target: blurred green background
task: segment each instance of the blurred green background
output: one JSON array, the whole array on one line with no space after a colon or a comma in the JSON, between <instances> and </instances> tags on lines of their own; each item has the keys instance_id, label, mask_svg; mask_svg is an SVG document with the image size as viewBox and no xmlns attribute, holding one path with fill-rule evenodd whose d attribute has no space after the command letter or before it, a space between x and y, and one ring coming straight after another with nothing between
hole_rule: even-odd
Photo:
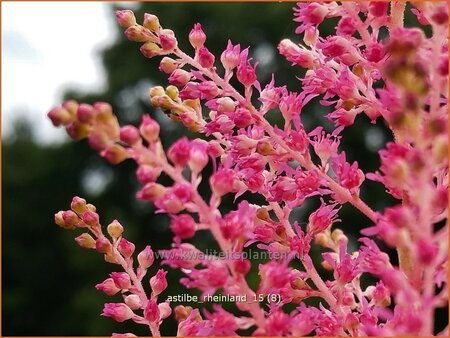
<instances>
[{"instance_id":1,"label":"blurred green background","mask_svg":"<svg viewBox=\"0 0 450 338\"><path fill-rule=\"evenodd\" d=\"M130 161L113 168L102 160L84 141L76 143L69 141L59 145L42 145L35 141L32 126L25 121L17 121L13 136L2 141L3 158L2 215L3 263L2 334L7 336L62 335L109 335L113 332L131 332L141 335L149 335L145 328L130 322L119 324L108 318L99 318L104 302L119 301L119 296L111 298L95 290L94 285L103 281L111 271L118 271L116 266L104 263L101 255L78 247L73 240L79 233L64 231L53 224L54 212L67 209L73 196L81 196L96 205L103 225L117 218L126 228L125 236L136 244L137 251L150 243L154 249L168 248L171 240L167 216L154 214L153 206L135 200L135 194L139 187L134 175L135 165ZM215 55L219 55L226 46L228 38L244 47L251 45L251 55L259 61L258 74L262 86L270 81L271 73L276 73L276 84L286 84L290 90L299 90L299 82L295 77L302 74L301 69L291 67L277 52L276 47L282 38L301 39L293 33L296 27L292 21L292 3L145 3L137 5L136 15L139 22L145 11L159 16L162 25L175 31L182 49L190 52L187 36L194 23L200 22L208 37L206 45ZM100 53L108 84L104 92L87 93L81 88L73 88L65 93L64 99L75 99L81 102L107 101L111 103L121 123L138 124L142 114L148 112L161 123L163 143L166 147L182 134L186 134L185 130L169 121L161 111L155 111L149 106L148 87L158 84L167 85L166 76L157 70L160 58L146 59L140 54L138 44L127 41L117 24L115 30L116 42ZM345 131L342 149L346 149L348 161L358 160L364 172L375 170L379 164L377 151L390 137L382 123L371 125L366 117L360 116L352 127ZM363 187L363 197L374 209L381 210L391 202L379 185L367 181ZM347 205L341 213L343 227L355 236L369 222ZM331 125L323 118L324 112L315 102L301 113L308 131L320 124ZM169 287L162 296L179 294L184 290L178 283L180 272L168 269ZM301 222L306 221L310 211L317 207L317 200L312 200L293 215ZM208 234L202 233L192 242L204 249L214 245ZM161 331L166 335L176 335L175 321L167 321ZM334 32L335 20L331 20L321 26L324 36ZM256 262L248 278L253 289L257 284ZM230 198L225 200L224 210L234 209ZM117 6L111 3L111 21ZM251 201L259 201L252 196L245 195ZM271 122L278 123L275 115ZM155 270L155 265L150 271L150 276Z\"/></svg>"}]
</instances>

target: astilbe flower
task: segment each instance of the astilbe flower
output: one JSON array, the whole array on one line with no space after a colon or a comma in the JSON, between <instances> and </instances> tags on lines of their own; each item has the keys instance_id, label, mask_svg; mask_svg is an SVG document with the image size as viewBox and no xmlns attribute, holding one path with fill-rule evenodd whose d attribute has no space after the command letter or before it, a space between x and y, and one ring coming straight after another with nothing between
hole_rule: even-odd
<instances>
[{"instance_id":1,"label":"astilbe flower","mask_svg":"<svg viewBox=\"0 0 450 338\"><path fill-rule=\"evenodd\" d=\"M234 335L252 327L254 335L434 335L434 313L447 302L448 237L448 173L447 102L448 74L447 7L446 3L414 2L412 12L418 17L420 28L404 28L403 21L405 2L307 2L294 7L294 21L299 24L296 32L302 34L303 45L284 38L277 49L292 65L307 69L300 81L301 92L288 91L285 86L275 86L275 75L263 88L258 80L257 63L251 62L250 50L230 41L219 57L208 50L207 36L198 22L188 36L195 53L192 57L180 50L174 32L162 27L157 16L145 14L143 24L138 24L132 11L117 11L116 16L128 39L141 44L140 51L147 58L163 56L159 69L168 75L170 86L150 88L150 102L190 130L208 136L207 140L180 138L165 151L159 138L160 126L153 118L144 114L140 126L120 126L108 103L98 102L92 105L70 101L51 110L48 115L55 126L64 126L73 140L87 139L91 147L110 163L117 164L131 158L137 163L136 176L142 186L135 197L154 204L158 212L168 214L174 238L172 249L160 251L163 265L180 269L186 275L180 281L185 287L199 289L204 296L218 292L234 296L246 296L248 301L235 303L243 315L239 317L216 304L210 312L182 305L177 306L159 299L167 284L167 271L160 269L147 285L143 281L148 268L154 264L154 255L149 245L137 254L138 266L134 266L135 245L124 238L122 225L116 220L107 226L108 237L104 234L95 207L77 196L73 199L70 210L56 213L55 222L63 228L85 230L75 241L82 247L95 250L104 255L106 261L121 266L124 272L114 272L95 288L112 297L120 292L124 302L107 303L102 314L120 322L130 319L139 324L148 325L153 335L158 335L161 322L173 313L178 323L178 335ZM384 120L395 139L379 151L382 166L374 173L363 173L357 161L349 162L341 145L342 131L361 119ZM337 227L341 206L348 204L371 220L371 225L363 230L359 248L352 252L348 237ZM376 211L362 201L360 191L366 179L378 182L398 201L395 205ZM260 279L257 291L250 289L245 278L252 263L243 257L244 249L254 244L271 255L269 261L258 266ZM308 114L309 102L315 98L333 110L325 116L335 125L330 131L319 125L308 131L302 123L302 115ZM187 241L203 230L210 231L222 253L235 254L231 258L205 254ZM225 213L219 210L223 196L231 194L236 198L247 192L260 195L267 201L260 206L241 201L235 210ZM315 196L320 196L321 206L310 214L305 227L292 220L292 210ZM212 196L206 201L198 192L203 170L210 163L214 169L208 183ZM329 18L338 18L335 36L320 37L320 24ZM285 122L283 128L272 126L264 117L266 113L277 108ZM395 265L375 240L380 240L397 251L399 264ZM324 280L317 270L317 263L333 273L333 279ZM368 274L377 282L362 289L360 278ZM323 249L320 263L313 260L310 251ZM165 186L158 181L163 172L174 182ZM321 299L318 308L307 304L306 300L312 297ZM296 308L288 313L283 305L293 303ZM424 26L431 27L431 38L423 33ZM292 261L301 261L301 268L292 268ZM381 36L382 29L387 29L388 37ZM237 78L236 88L229 83Z\"/></svg>"}]
</instances>

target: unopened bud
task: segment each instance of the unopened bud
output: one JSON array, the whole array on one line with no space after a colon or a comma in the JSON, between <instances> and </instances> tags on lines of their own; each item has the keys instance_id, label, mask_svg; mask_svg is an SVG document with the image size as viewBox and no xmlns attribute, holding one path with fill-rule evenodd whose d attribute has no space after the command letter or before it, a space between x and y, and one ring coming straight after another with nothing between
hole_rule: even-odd
<instances>
[{"instance_id":1,"label":"unopened bud","mask_svg":"<svg viewBox=\"0 0 450 338\"><path fill-rule=\"evenodd\" d=\"M87 207L86 207L87 205L86 200L77 196L74 196L71 203L71 209L78 214L81 214L86 211Z\"/></svg>"},{"instance_id":2,"label":"unopened bud","mask_svg":"<svg viewBox=\"0 0 450 338\"><path fill-rule=\"evenodd\" d=\"M82 221L88 226L90 227L94 227L99 225L99 216L96 212L90 211L85 211L81 216Z\"/></svg>"},{"instance_id":3,"label":"unopened bud","mask_svg":"<svg viewBox=\"0 0 450 338\"><path fill-rule=\"evenodd\" d=\"M139 266L143 268L143 269L147 269L153 264L154 260L154 254L150 246L146 246L144 250L139 253L137 258L139 263Z\"/></svg>"},{"instance_id":4,"label":"unopened bud","mask_svg":"<svg viewBox=\"0 0 450 338\"><path fill-rule=\"evenodd\" d=\"M161 320L166 318L169 317L172 312L172 311L168 302L162 302L164 303L160 303L158 306L160 314L160 318Z\"/></svg>"},{"instance_id":5,"label":"unopened bud","mask_svg":"<svg viewBox=\"0 0 450 338\"><path fill-rule=\"evenodd\" d=\"M132 41L137 42L142 42L151 41L154 39L150 31L146 28L140 25L134 25L127 28L124 33L127 38Z\"/></svg>"},{"instance_id":6,"label":"unopened bud","mask_svg":"<svg viewBox=\"0 0 450 338\"><path fill-rule=\"evenodd\" d=\"M149 41L145 43L140 47L141 54L142 53L145 57L149 58L153 58L151 57L157 56L161 54L161 48L156 44L153 42Z\"/></svg>"},{"instance_id":7,"label":"unopened bud","mask_svg":"<svg viewBox=\"0 0 450 338\"><path fill-rule=\"evenodd\" d=\"M105 237L101 237L97 239L95 245L96 243L96 250L100 253L106 253L110 251L111 249L111 244L107 238Z\"/></svg>"},{"instance_id":8,"label":"unopened bud","mask_svg":"<svg viewBox=\"0 0 450 338\"><path fill-rule=\"evenodd\" d=\"M179 91L177 87L171 85L166 88L166 94L174 101L178 99Z\"/></svg>"},{"instance_id":9,"label":"unopened bud","mask_svg":"<svg viewBox=\"0 0 450 338\"><path fill-rule=\"evenodd\" d=\"M80 247L90 249L95 249L96 247L95 240L91 235L87 233L84 233L79 236L75 238L75 240Z\"/></svg>"},{"instance_id":10,"label":"unopened bud","mask_svg":"<svg viewBox=\"0 0 450 338\"><path fill-rule=\"evenodd\" d=\"M117 10L115 13L118 22L121 27L127 28L131 26L136 25L136 19L134 13L130 10Z\"/></svg>"},{"instance_id":11,"label":"unopened bud","mask_svg":"<svg viewBox=\"0 0 450 338\"><path fill-rule=\"evenodd\" d=\"M116 239L121 236L124 230L123 226L116 220L112 221L107 227L107 231L110 236L114 239Z\"/></svg>"},{"instance_id":12,"label":"unopened bud","mask_svg":"<svg viewBox=\"0 0 450 338\"><path fill-rule=\"evenodd\" d=\"M165 57L161 60L160 64L159 69L165 73L167 74L171 74L172 73L177 69L178 65L177 61L169 57Z\"/></svg>"},{"instance_id":13,"label":"unopened bud","mask_svg":"<svg viewBox=\"0 0 450 338\"><path fill-rule=\"evenodd\" d=\"M124 161L127 157L127 152L124 147L121 146L117 144L113 144L101 152L101 156L107 160L110 163L115 165L120 163Z\"/></svg>"},{"instance_id":14,"label":"unopened bud","mask_svg":"<svg viewBox=\"0 0 450 338\"><path fill-rule=\"evenodd\" d=\"M140 309L141 305L140 299L138 295L134 294L129 294L131 295L126 296L124 300L125 304L127 304L132 310L136 310Z\"/></svg>"},{"instance_id":15,"label":"unopened bud","mask_svg":"<svg viewBox=\"0 0 450 338\"><path fill-rule=\"evenodd\" d=\"M204 44L206 40L206 35L202 29L201 25L200 23L196 23L191 31L189 35L189 40L192 46L196 49L203 47Z\"/></svg>"},{"instance_id":16,"label":"unopened bud","mask_svg":"<svg viewBox=\"0 0 450 338\"><path fill-rule=\"evenodd\" d=\"M166 276L167 272L161 269L150 279L150 284L154 295L157 296L167 288L167 283Z\"/></svg>"},{"instance_id":17,"label":"unopened bud","mask_svg":"<svg viewBox=\"0 0 450 338\"><path fill-rule=\"evenodd\" d=\"M47 115L50 119L51 120L53 125L55 126L66 125L71 122L73 118L69 112L65 109L61 107L56 107L51 110L50 111Z\"/></svg>"},{"instance_id":18,"label":"unopened bud","mask_svg":"<svg viewBox=\"0 0 450 338\"><path fill-rule=\"evenodd\" d=\"M118 246L118 251L126 258L130 258L134 252L135 248L135 245L124 238L121 238L121 239Z\"/></svg>"},{"instance_id":19,"label":"unopened bud","mask_svg":"<svg viewBox=\"0 0 450 338\"><path fill-rule=\"evenodd\" d=\"M176 306L174 310L175 314L175 319L179 322L186 320L192 312L193 308L189 306L179 305L177 306Z\"/></svg>"},{"instance_id":20,"label":"unopened bud","mask_svg":"<svg viewBox=\"0 0 450 338\"><path fill-rule=\"evenodd\" d=\"M158 32L160 29L161 28L159 20L157 16L151 14L145 13L144 15L144 19L143 26L153 32Z\"/></svg>"},{"instance_id":21,"label":"unopened bud","mask_svg":"<svg viewBox=\"0 0 450 338\"><path fill-rule=\"evenodd\" d=\"M159 36L160 40L160 44L162 48L165 52L172 52L177 46L177 40L174 35L164 34L162 34Z\"/></svg>"},{"instance_id":22,"label":"unopened bud","mask_svg":"<svg viewBox=\"0 0 450 338\"><path fill-rule=\"evenodd\" d=\"M140 141L140 137L139 130L135 127L131 125L125 125L127 126L123 126L120 130L120 140L127 144L132 146Z\"/></svg>"}]
</instances>

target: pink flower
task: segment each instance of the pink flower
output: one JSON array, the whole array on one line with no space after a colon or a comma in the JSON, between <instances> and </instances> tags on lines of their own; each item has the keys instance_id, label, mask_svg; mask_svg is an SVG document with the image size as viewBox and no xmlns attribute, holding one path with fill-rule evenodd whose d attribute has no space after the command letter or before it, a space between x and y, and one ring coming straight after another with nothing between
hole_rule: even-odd
<instances>
[{"instance_id":1,"label":"pink flower","mask_svg":"<svg viewBox=\"0 0 450 338\"><path fill-rule=\"evenodd\" d=\"M242 53L241 51L240 60L240 62L237 71L237 78L245 87L249 87L255 83L256 81L256 74L255 72L256 64L253 68L250 64L249 60L247 60L248 50L249 49L245 49Z\"/></svg>"},{"instance_id":2,"label":"pink flower","mask_svg":"<svg viewBox=\"0 0 450 338\"><path fill-rule=\"evenodd\" d=\"M389 7L389 2L373 1L372 0L369 4L369 13L376 17L381 17L386 15Z\"/></svg>"},{"instance_id":3,"label":"pink flower","mask_svg":"<svg viewBox=\"0 0 450 338\"><path fill-rule=\"evenodd\" d=\"M196 224L193 218L188 214L182 214L177 216L173 216L171 222L170 227L172 231L177 237L181 239L185 239L192 238L195 234L196 228Z\"/></svg>"},{"instance_id":4,"label":"pink flower","mask_svg":"<svg viewBox=\"0 0 450 338\"><path fill-rule=\"evenodd\" d=\"M235 191L234 187L234 183L235 179L233 170L229 169L218 169L210 178L210 185L213 193L220 197L230 192Z\"/></svg>"},{"instance_id":5,"label":"pink flower","mask_svg":"<svg viewBox=\"0 0 450 338\"><path fill-rule=\"evenodd\" d=\"M299 46L288 39L284 39L279 43L278 48L280 54L284 56L288 61L292 62L293 65L298 65L304 68L313 68L317 61L314 56L312 52L304 48L300 48Z\"/></svg>"},{"instance_id":6,"label":"pink flower","mask_svg":"<svg viewBox=\"0 0 450 338\"><path fill-rule=\"evenodd\" d=\"M178 166L185 166L188 162L190 158L190 143L189 141L185 136L174 143L172 145L169 149L167 153L168 158L172 161L171 162Z\"/></svg>"},{"instance_id":7,"label":"pink flower","mask_svg":"<svg viewBox=\"0 0 450 338\"><path fill-rule=\"evenodd\" d=\"M321 206L314 212L309 216L309 222L308 227L310 234L314 235L328 228L334 223L339 221L337 214L341 207L335 209L336 204L331 204L327 205L322 199L321 201Z\"/></svg>"},{"instance_id":8,"label":"pink flower","mask_svg":"<svg viewBox=\"0 0 450 338\"><path fill-rule=\"evenodd\" d=\"M320 24L324 20L328 13L327 7L321 4L313 2L308 4L304 3L297 3L297 7L294 7L294 17L295 17L293 21L301 23L301 25L296 29L295 33L302 33L307 27L312 26L316 26Z\"/></svg>"},{"instance_id":9,"label":"pink flower","mask_svg":"<svg viewBox=\"0 0 450 338\"><path fill-rule=\"evenodd\" d=\"M106 317L110 317L116 321L119 322L123 322L132 318L134 315L133 311L125 304L123 303L105 303L103 311L101 315Z\"/></svg>"},{"instance_id":10,"label":"pink flower","mask_svg":"<svg viewBox=\"0 0 450 338\"><path fill-rule=\"evenodd\" d=\"M346 161L345 156L345 152L341 152L338 156L333 157L331 165L335 173L338 178L340 184L344 187L352 191L358 191L359 187L362 183L364 179L364 175L362 171L358 169L358 165L356 161L351 165Z\"/></svg>"},{"instance_id":11,"label":"pink flower","mask_svg":"<svg viewBox=\"0 0 450 338\"><path fill-rule=\"evenodd\" d=\"M160 34L159 36L160 40L160 44L162 48L165 52L170 52L174 50L177 46L177 42L176 38L172 35L168 34Z\"/></svg>"}]
</instances>

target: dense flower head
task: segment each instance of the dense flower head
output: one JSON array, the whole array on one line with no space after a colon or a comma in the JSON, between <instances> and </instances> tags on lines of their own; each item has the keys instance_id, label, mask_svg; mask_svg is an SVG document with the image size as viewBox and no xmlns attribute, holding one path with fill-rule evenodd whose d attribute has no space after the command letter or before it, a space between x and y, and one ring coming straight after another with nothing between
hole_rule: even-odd
<instances>
[{"instance_id":1,"label":"dense flower head","mask_svg":"<svg viewBox=\"0 0 450 338\"><path fill-rule=\"evenodd\" d=\"M254 335L301 335L356 336L433 335L435 310L445 305L448 263L447 226L448 198L448 49L447 34L448 6L443 3L411 3L411 9L401 2L305 2L294 6L294 18L300 38L280 40L277 51L290 64L301 69L297 88L281 84L274 73L266 83L260 82L256 62L251 59L251 49L229 41L221 53L215 55L206 45L207 34L197 22L187 36L194 50L191 56L180 50L175 33L161 24L157 16L146 13L140 26L131 10L116 11L116 17L127 38L140 44L140 52L147 58L161 56L160 71L168 76L169 87L155 86L149 90L150 104L163 110L171 123L180 123L192 133L166 146L160 138L159 118L143 115L141 124L120 126L111 106L103 101L90 104L70 100L47 113L54 126L63 126L73 140L85 140L111 165L130 160L136 161L137 199L153 204L156 213L165 213L173 236L172 246L154 253L149 245L136 251L136 245L124 237L125 228L116 219L103 230L97 208L76 196L68 209L55 213L55 223L66 230L83 231L75 239L79 246L104 255L105 261L123 268L95 287L109 296L121 293L125 303L106 303L102 315L120 322L130 319L149 328L153 336L158 336L161 323L174 312L178 336L211 335L236 335L250 332ZM188 289L198 289L203 297L219 294L246 297L247 301L234 300L240 317L216 304L206 311L161 299L170 286L173 269L179 269L183 275L179 282ZM366 120L393 135L378 152L381 164L370 173L362 172L369 166L348 147L348 134L371 132L358 127ZM209 232L219 249L211 253L200 249L199 234ZM380 184L394 199L374 203L370 184ZM347 224L348 209L367 217L361 224ZM419 23L413 27L404 24L405 10L411 10ZM169 271L155 268L155 274L143 282L148 269L160 261ZM270 259L257 262L246 256L254 250ZM328 18L335 21L334 33L322 34ZM382 250L386 247L396 250L396 259ZM229 199L238 207L231 208L223 202ZM255 194L256 204L246 198ZM310 207L319 201L321 205L310 211ZM349 230L360 229L361 237ZM204 194L203 185L212 192Z\"/></svg>"}]
</instances>

